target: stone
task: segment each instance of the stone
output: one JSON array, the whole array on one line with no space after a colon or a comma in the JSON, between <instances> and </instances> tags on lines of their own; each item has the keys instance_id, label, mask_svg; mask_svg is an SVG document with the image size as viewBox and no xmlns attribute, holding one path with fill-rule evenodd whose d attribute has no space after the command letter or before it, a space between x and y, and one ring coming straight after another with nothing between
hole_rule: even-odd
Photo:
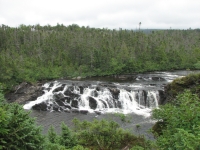
<instances>
[{"instance_id":1,"label":"stone","mask_svg":"<svg viewBox=\"0 0 200 150\"><path fill-rule=\"evenodd\" d=\"M76 100L72 100L71 107L78 108L78 101Z\"/></svg>"},{"instance_id":2,"label":"stone","mask_svg":"<svg viewBox=\"0 0 200 150\"><path fill-rule=\"evenodd\" d=\"M32 101L37 99L40 96L44 94L43 90L45 89L42 87L42 83L40 83L40 82L33 85L33 84L25 82L24 82L19 85L16 86L12 89L14 90L10 92L6 94L5 93L5 97L8 103L9 102L16 102L20 104L24 104L28 101Z\"/></svg>"},{"instance_id":3,"label":"stone","mask_svg":"<svg viewBox=\"0 0 200 150\"><path fill-rule=\"evenodd\" d=\"M80 110L80 113L83 114L87 114L88 112L88 110Z\"/></svg>"},{"instance_id":4,"label":"stone","mask_svg":"<svg viewBox=\"0 0 200 150\"><path fill-rule=\"evenodd\" d=\"M43 103L35 104L36 105L32 106L32 109L37 110L47 111L47 106L45 102L41 102Z\"/></svg>"},{"instance_id":5,"label":"stone","mask_svg":"<svg viewBox=\"0 0 200 150\"><path fill-rule=\"evenodd\" d=\"M91 97L89 97L89 105L91 109L96 109L97 107L97 103L95 99Z\"/></svg>"},{"instance_id":6,"label":"stone","mask_svg":"<svg viewBox=\"0 0 200 150\"><path fill-rule=\"evenodd\" d=\"M62 84L62 86L58 87L57 88L53 90L53 93L57 92L62 91L64 90L65 84Z\"/></svg>"}]
</instances>

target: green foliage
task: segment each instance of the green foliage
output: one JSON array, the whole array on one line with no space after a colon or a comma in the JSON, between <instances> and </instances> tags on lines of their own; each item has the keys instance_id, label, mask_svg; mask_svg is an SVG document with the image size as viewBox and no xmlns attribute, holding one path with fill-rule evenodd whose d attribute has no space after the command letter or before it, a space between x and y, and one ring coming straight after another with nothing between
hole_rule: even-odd
<instances>
[{"instance_id":1,"label":"green foliage","mask_svg":"<svg viewBox=\"0 0 200 150\"><path fill-rule=\"evenodd\" d=\"M10 149L15 150L22 149L20 150L37 149L43 149L44 143L44 136L42 136L40 127L36 126L35 121L34 119L29 117L29 113L24 111L22 107L20 105L16 104L9 104L5 103L2 105L1 101L0 104L0 113L0 141L0 149Z\"/></svg>"},{"instance_id":2,"label":"green foliage","mask_svg":"<svg viewBox=\"0 0 200 150\"><path fill-rule=\"evenodd\" d=\"M169 84L165 87L165 91L167 96L167 101L173 101L179 93L181 93L186 89L190 89L191 92L198 95L200 98L200 74L190 74L185 77L180 78L176 79L171 83Z\"/></svg>"},{"instance_id":3,"label":"green foliage","mask_svg":"<svg viewBox=\"0 0 200 150\"><path fill-rule=\"evenodd\" d=\"M61 127L61 134L59 143L67 148L71 148L77 145L77 142L75 137L68 127L67 126L67 125L62 122Z\"/></svg>"},{"instance_id":4,"label":"green foliage","mask_svg":"<svg viewBox=\"0 0 200 150\"><path fill-rule=\"evenodd\" d=\"M0 38L0 82L7 86L5 87L8 91L14 85L24 81L29 82L35 82L39 80L48 79L63 78L61 77L94 76L96 75L101 76L106 75L161 70L195 68L199 69L200 51L200 45L199 40L200 32L197 30L158 30L148 34L131 30L118 30L98 29L75 26L74 25L66 26L57 24L57 26L43 26L37 25L29 26L21 25L16 28L9 27L4 25L0 26L0 32L2 36Z\"/></svg>"},{"instance_id":5,"label":"green foliage","mask_svg":"<svg viewBox=\"0 0 200 150\"><path fill-rule=\"evenodd\" d=\"M200 129L200 98L196 95L191 93L191 92L187 90L183 93L178 95L176 99L173 103L172 105L171 103L160 107L160 109L155 109L153 112L153 117L159 121L160 122L164 122L165 125L161 127L162 131L162 135L161 133L157 138L157 143L160 148L165 149L172 149L177 150L186 149L190 150L194 149L195 150L199 148L200 148Z\"/></svg>"},{"instance_id":6,"label":"green foliage","mask_svg":"<svg viewBox=\"0 0 200 150\"><path fill-rule=\"evenodd\" d=\"M53 143L49 142L45 145L45 150L68 150L64 147L66 146L63 146L57 143Z\"/></svg>"},{"instance_id":7,"label":"green foliage","mask_svg":"<svg viewBox=\"0 0 200 150\"><path fill-rule=\"evenodd\" d=\"M140 146L135 146L130 149L131 150L144 150L144 148Z\"/></svg>"},{"instance_id":8,"label":"green foliage","mask_svg":"<svg viewBox=\"0 0 200 150\"><path fill-rule=\"evenodd\" d=\"M3 89L2 91L3 87L1 83L0 84L0 106L4 104L2 103L5 103L5 99L3 93Z\"/></svg>"},{"instance_id":9,"label":"green foliage","mask_svg":"<svg viewBox=\"0 0 200 150\"><path fill-rule=\"evenodd\" d=\"M77 138L79 144L89 148L92 149L103 149L107 150L118 149L122 148L129 144L129 145L133 146L136 145L144 147L148 145L143 137L137 137L133 135L128 131L124 130L121 128L119 126L116 122L112 121L100 120L101 121L95 120L93 122L89 122L85 121L81 122L76 119L72 122L74 122L74 130L76 133Z\"/></svg>"},{"instance_id":10,"label":"green foliage","mask_svg":"<svg viewBox=\"0 0 200 150\"><path fill-rule=\"evenodd\" d=\"M90 150L87 148L82 147L84 146L78 145L76 146L75 146L72 148L68 150Z\"/></svg>"},{"instance_id":11,"label":"green foliage","mask_svg":"<svg viewBox=\"0 0 200 150\"><path fill-rule=\"evenodd\" d=\"M126 115L122 113L116 113L115 115L120 117L121 121L125 123L126 122L130 123L131 121L131 117L130 119L131 116L130 115Z\"/></svg>"},{"instance_id":12,"label":"green foliage","mask_svg":"<svg viewBox=\"0 0 200 150\"><path fill-rule=\"evenodd\" d=\"M194 66L196 69L200 69L200 61L198 61L198 62L194 64Z\"/></svg>"},{"instance_id":13,"label":"green foliage","mask_svg":"<svg viewBox=\"0 0 200 150\"><path fill-rule=\"evenodd\" d=\"M49 142L52 143L57 144L55 143L59 143L58 139L59 141L59 138L56 132L55 133L55 128L53 126L49 126L51 127L49 128L47 137Z\"/></svg>"}]
</instances>

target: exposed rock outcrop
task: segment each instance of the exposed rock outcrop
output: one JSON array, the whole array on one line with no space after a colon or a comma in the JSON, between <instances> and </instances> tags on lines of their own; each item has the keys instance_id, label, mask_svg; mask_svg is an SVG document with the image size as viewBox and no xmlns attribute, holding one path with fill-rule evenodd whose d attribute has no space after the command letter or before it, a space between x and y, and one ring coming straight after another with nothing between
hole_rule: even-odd
<instances>
[{"instance_id":1,"label":"exposed rock outcrop","mask_svg":"<svg viewBox=\"0 0 200 150\"><path fill-rule=\"evenodd\" d=\"M19 85L14 87L12 91L6 94L5 97L8 102L16 102L21 104L25 104L28 101L32 101L38 99L36 98L40 96L44 93L43 90L43 86L42 88L43 83L39 83L33 84L25 82L24 82Z\"/></svg>"}]
</instances>

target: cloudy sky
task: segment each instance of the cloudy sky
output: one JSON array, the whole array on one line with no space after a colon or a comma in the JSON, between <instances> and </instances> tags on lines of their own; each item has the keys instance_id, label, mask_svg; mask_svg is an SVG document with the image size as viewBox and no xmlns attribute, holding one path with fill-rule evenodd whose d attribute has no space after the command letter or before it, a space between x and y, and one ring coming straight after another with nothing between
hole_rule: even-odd
<instances>
[{"instance_id":1,"label":"cloudy sky","mask_svg":"<svg viewBox=\"0 0 200 150\"><path fill-rule=\"evenodd\" d=\"M63 24L67 26L73 24L77 24L80 26L88 26L98 28L102 28L117 29L121 28L126 29L137 29L139 26L139 22L141 22L141 28L146 29L171 29L169 28L176 29L200 28L200 0L97 0L31 0L0 0L0 24L4 24L9 26L16 27L22 24L29 25L33 25L37 24L44 25L51 24L49 25Z\"/></svg>"}]
</instances>

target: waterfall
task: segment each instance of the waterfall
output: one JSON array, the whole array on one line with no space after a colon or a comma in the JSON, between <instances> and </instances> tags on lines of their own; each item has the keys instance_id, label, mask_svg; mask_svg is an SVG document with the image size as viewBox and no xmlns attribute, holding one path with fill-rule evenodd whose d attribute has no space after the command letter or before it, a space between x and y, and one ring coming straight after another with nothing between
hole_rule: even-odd
<instances>
[{"instance_id":1,"label":"waterfall","mask_svg":"<svg viewBox=\"0 0 200 150\"><path fill-rule=\"evenodd\" d=\"M40 96L34 101L29 102L22 107L25 109L33 109L51 111L64 111L69 112L73 111L80 112L78 111L91 112L98 112L102 113L113 112L128 113L132 113L140 114L146 116L150 115L152 109L158 107L159 96L159 92L157 90L143 89L138 89L138 85L137 87L130 85L128 86L133 88L127 89L119 84L104 84L100 82L96 84L81 84L81 82L68 82L56 81L48 83L43 85L44 91L44 95Z\"/></svg>"}]
</instances>

